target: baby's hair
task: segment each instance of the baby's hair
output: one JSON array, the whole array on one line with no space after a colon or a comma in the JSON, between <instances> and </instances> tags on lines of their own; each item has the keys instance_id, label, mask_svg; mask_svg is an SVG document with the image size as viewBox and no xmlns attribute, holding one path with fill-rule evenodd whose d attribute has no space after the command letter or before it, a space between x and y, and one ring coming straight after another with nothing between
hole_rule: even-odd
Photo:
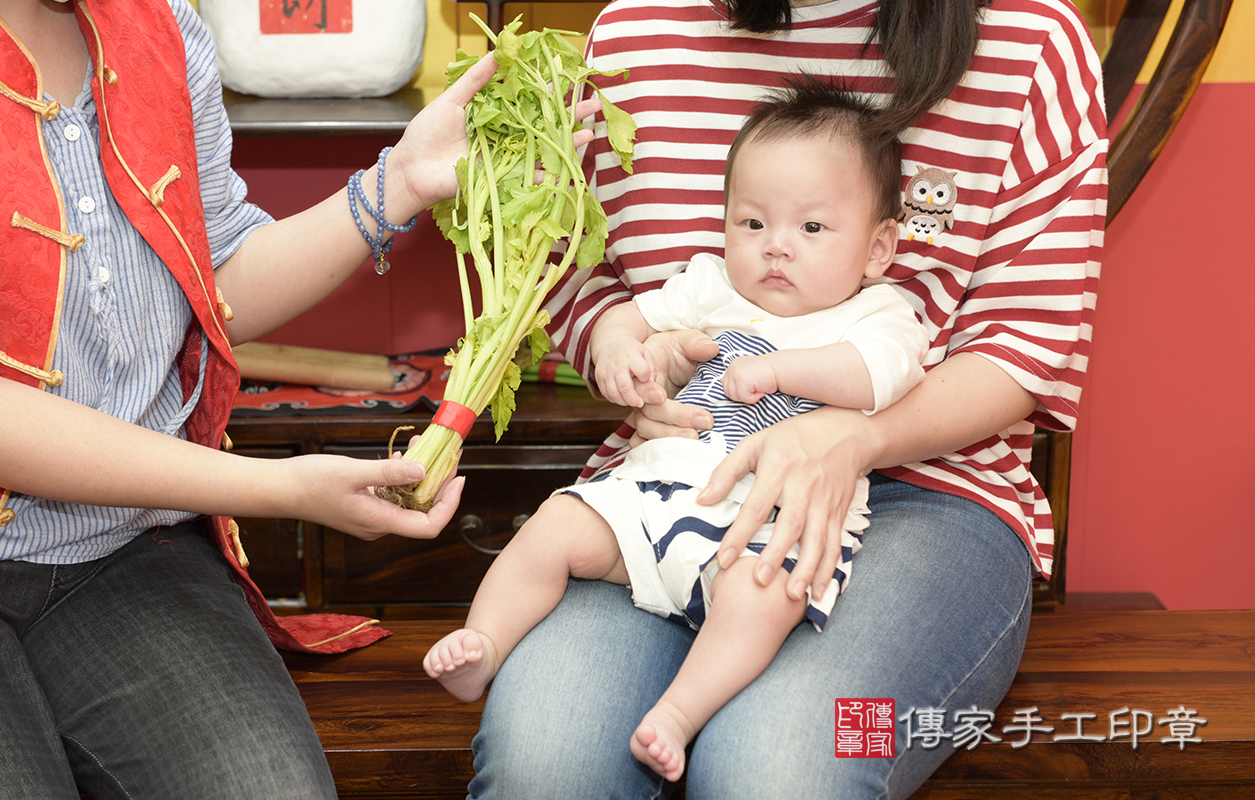
<instances>
[{"instance_id":1,"label":"baby's hair","mask_svg":"<svg viewBox=\"0 0 1255 800\"><path fill-rule=\"evenodd\" d=\"M827 136L847 138L861 155L875 198L874 212L877 219L897 218L901 205L901 160L898 140L887 133L878 111L850 91L823 77L800 72L786 80L786 87L776 90L752 110L732 143L727 157L724 194L726 203L733 166L740 149L749 140L778 140L801 136Z\"/></svg>"}]
</instances>

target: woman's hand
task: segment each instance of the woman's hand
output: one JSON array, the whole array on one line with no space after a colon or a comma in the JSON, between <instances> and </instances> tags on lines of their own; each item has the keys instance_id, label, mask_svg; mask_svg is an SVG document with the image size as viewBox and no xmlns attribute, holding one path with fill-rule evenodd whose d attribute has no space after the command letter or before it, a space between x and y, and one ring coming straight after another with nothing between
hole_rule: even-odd
<instances>
[{"instance_id":1,"label":"woman's hand","mask_svg":"<svg viewBox=\"0 0 1255 800\"><path fill-rule=\"evenodd\" d=\"M868 456L864 456L868 418L862 411L826 407L784 420L744 439L714 471L698 502L710 504L724 498L741 477L755 472L755 481L733 525L726 531L718 558L725 569L741 554L753 535L767 520L773 508L779 507L772 536L759 557L754 572L756 582L767 586L794 544L800 545L800 553L786 588L792 598L802 599L809 583L814 597L819 598L827 588L840 557L842 529L855 486L868 467Z\"/></svg>"},{"instance_id":2,"label":"woman's hand","mask_svg":"<svg viewBox=\"0 0 1255 800\"><path fill-rule=\"evenodd\" d=\"M459 187L454 165L468 153L465 108L475 94L489 82L498 67L490 52L483 57L454 83L421 110L408 125L401 139L388 156L388 175L395 168L402 177L396 188L400 204L395 220L391 210L394 206L389 198L390 221L400 223L422 210L455 195ZM582 120L595 113L602 107L599 99L580 102L576 107L576 118ZM591 130L576 132L573 138L577 148L590 141L593 135Z\"/></svg>"},{"instance_id":3,"label":"woman's hand","mask_svg":"<svg viewBox=\"0 0 1255 800\"><path fill-rule=\"evenodd\" d=\"M497 66L490 52L463 74L457 81L424 107L409 123L402 137L388 156L389 183L393 174L401 178L395 186L403 206L404 218L456 194L458 186L455 164L468 153L465 106L471 99L494 76Z\"/></svg>"},{"instance_id":4,"label":"woman's hand","mask_svg":"<svg viewBox=\"0 0 1255 800\"><path fill-rule=\"evenodd\" d=\"M840 555L841 530L857 479L869 470L927 460L982 441L1027 418L1038 402L996 363L976 353L957 353L928 372L923 382L888 408L870 417L861 411L827 406L777 423L745 439L715 469L701 501L713 503L725 497L738 479L753 471L757 478L735 522L727 531L719 557L722 566L732 561L766 520L773 507L779 507L774 532L755 569L755 580L766 585L794 543L800 544L800 557L787 585L790 595L799 599L808 582L816 595L827 586Z\"/></svg>"},{"instance_id":5,"label":"woman's hand","mask_svg":"<svg viewBox=\"0 0 1255 800\"><path fill-rule=\"evenodd\" d=\"M696 438L698 431L711 429L713 421L708 411L692 406L675 402L671 397L690 380L698 365L718 355L718 344L698 330L687 329L654 334L645 341L645 346L651 352L656 369L656 381L649 386L641 387L644 405L634 411L627 419L634 429L630 444L634 447L649 439L676 436Z\"/></svg>"},{"instance_id":6,"label":"woman's hand","mask_svg":"<svg viewBox=\"0 0 1255 800\"><path fill-rule=\"evenodd\" d=\"M367 541L372 541L388 534L417 539L433 539L450 521L458 505L465 477L452 477L441 488L435 505L426 513L403 509L392 503L376 497L373 490L375 486L411 485L421 480L425 473L423 465L404 459L369 460L326 455L307 455L286 460L291 472L291 485L303 487L300 506L295 516L324 524Z\"/></svg>"}]
</instances>

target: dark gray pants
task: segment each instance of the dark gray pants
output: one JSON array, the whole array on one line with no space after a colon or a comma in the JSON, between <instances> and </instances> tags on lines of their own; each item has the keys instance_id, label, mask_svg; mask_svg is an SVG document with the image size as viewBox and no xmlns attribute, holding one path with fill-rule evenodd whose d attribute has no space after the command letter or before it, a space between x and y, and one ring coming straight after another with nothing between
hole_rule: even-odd
<instances>
[{"instance_id":1,"label":"dark gray pants","mask_svg":"<svg viewBox=\"0 0 1255 800\"><path fill-rule=\"evenodd\" d=\"M202 535L203 521L148 531L105 559L72 566L0 561L0 794L7 800L77 798L76 781L98 800L117 798L151 799L335 798L334 786L324 755L302 701L283 664L248 607L224 560Z\"/></svg>"}]
</instances>

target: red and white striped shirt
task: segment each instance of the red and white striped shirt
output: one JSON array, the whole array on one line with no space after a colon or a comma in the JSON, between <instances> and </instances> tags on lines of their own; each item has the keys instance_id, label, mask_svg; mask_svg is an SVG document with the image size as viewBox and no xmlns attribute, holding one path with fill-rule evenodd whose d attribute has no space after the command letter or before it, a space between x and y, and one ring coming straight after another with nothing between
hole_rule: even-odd
<instances>
[{"instance_id":1,"label":"red and white striped shirt","mask_svg":"<svg viewBox=\"0 0 1255 800\"><path fill-rule=\"evenodd\" d=\"M1107 146L1099 61L1084 22L1068 0L997 0L983 12L979 51L958 88L902 135L903 187L922 170L953 185L952 202L931 235L903 236L895 262L880 281L899 289L926 326L930 343L926 369L957 352L976 352L1001 366L1039 401L1031 417L998 435L945 456L884 471L897 479L973 499L994 511L1023 536L1043 574L1051 573L1054 535L1047 500L1029 470L1034 424L1061 431L1073 428L1088 356L1105 216ZM882 103L892 86L878 45L865 46L878 4L864 0L841 0L795 9L792 30L767 35L732 31L711 0L616 0L602 12L589 36L588 63L601 72L628 70L627 76L597 80L606 97L634 117L638 127L633 173L623 172L598 119L596 138L585 153L585 165L611 227L603 264L571 273L550 301L552 340L578 370L589 377L588 340L595 319L609 306L657 286L700 252L723 253L723 177L727 149L750 107L796 71L843 76L854 90ZM618 462L626 445L623 429L591 460L586 476Z\"/></svg>"}]
</instances>

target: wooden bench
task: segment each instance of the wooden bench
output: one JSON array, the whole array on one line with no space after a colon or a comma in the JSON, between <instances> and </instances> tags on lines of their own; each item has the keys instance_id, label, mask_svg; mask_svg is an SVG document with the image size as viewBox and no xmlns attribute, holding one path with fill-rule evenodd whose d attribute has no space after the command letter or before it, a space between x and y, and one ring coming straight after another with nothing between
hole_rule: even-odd
<instances>
[{"instance_id":1,"label":"wooden bench","mask_svg":"<svg viewBox=\"0 0 1255 800\"><path fill-rule=\"evenodd\" d=\"M1255 611L1159 611L1060 611L1035 615L1018 677L996 712L990 733L1003 740L959 749L913 797L917 800L980 800L987 798L1166 800L1208 798L1255 798ZM454 622L425 620L387 623L395 635L364 649L337 656L284 656L324 744L342 799L462 798L473 773L470 746L483 704L458 704L421 671L421 656ZM1028 746L1013 747L1025 734L1001 730L1029 707L1054 731L1035 731ZM1175 734L1167 724L1174 709L1188 709L1207 724ZM1077 715L1085 715L1080 733L1103 741L1066 741L1077 733ZM1143 732L1135 749L1129 736L1134 722ZM1118 739L1111 739L1111 713L1116 715ZM1199 738L1181 748L1178 739ZM942 729L954 733L952 721Z\"/></svg>"}]
</instances>

